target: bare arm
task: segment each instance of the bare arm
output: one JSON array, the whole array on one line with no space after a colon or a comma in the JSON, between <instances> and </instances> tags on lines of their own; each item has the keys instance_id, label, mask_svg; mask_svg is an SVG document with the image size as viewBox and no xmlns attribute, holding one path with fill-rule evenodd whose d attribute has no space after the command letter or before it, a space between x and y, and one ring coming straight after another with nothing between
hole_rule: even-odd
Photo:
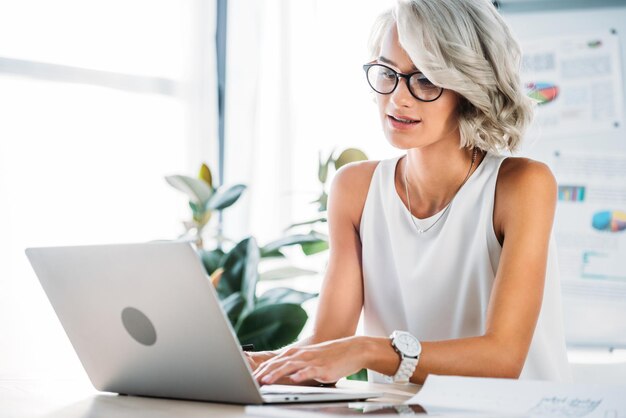
<instances>
[{"instance_id":1,"label":"bare arm","mask_svg":"<svg viewBox=\"0 0 626 418\"><path fill-rule=\"evenodd\" d=\"M365 162L343 167L334 178L329 197L328 219L330 234L330 257L321 293L319 307L316 315L314 332L309 341L315 343L337 339L354 335L363 305L363 289L360 234L359 229L361 217L371 178L377 162Z\"/></svg>"}]
</instances>

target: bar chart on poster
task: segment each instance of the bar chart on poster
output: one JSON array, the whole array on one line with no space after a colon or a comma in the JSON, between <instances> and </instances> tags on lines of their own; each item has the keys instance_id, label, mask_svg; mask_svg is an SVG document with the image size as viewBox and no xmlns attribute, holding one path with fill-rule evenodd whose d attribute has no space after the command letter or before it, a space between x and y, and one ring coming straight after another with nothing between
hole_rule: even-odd
<instances>
[{"instance_id":1,"label":"bar chart on poster","mask_svg":"<svg viewBox=\"0 0 626 418\"><path fill-rule=\"evenodd\" d=\"M520 40L522 51L522 82L528 95L536 101L535 118L527 136L522 155L543 161L551 167L558 184L558 201L554 228L562 286L567 341L570 346L613 348L626 348L626 152L624 58L626 54L626 1L588 2L586 7L580 6L585 2L571 2L572 7L563 6L551 8L551 1L543 1L522 10L508 10L503 2L502 14Z\"/></svg>"}]
</instances>

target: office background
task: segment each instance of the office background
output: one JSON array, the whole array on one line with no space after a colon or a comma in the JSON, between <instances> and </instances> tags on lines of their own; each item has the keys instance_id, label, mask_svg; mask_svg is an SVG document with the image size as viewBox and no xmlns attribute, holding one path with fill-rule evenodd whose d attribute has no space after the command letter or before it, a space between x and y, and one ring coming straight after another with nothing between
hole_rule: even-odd
<instances>
[{"instance_id":1,"label":"office background","mask_svg":"<svg viewBox=\"0 0 626 418\"><path fill-rule=\"evenodd\" d=\"M0 1L0 336L0 378L85 377L80 365L22 251L27 246L128 242L177 238L188 215L187 199L166 184L163 177L175 173L194 175L202 161L218 167L218 129L216 49L217 5L215 1L187 0L81 2L76 0L42 1ZM319 151L326 155L334 149L358 147L375 160L397 155L382 137L376 110L362 72L370 26L376 15L393 1L353 0L256 1L232 0L228 2L224 180L226 184L244 183L250 186L242 198L224 217L224 233L236 239L252 233L263 243L278 237L288 224L316 216L316 207L309 202L318 196L317 168ZM501 12L521 40L614 30L626 35L626 1L510 1L501 2ZM591 289L583 295L566 294L570 318L582 314L611 326L604 334L624 332L626 325L626 298L605 297ZM546 161L555 149L588 149L590 135L545 135L535 130L525 154ZM611 153L626 153L624 125L593 135L593 147ZM293 284L307 291L319 288L319 277L307 277ZM584 333L576 337L579 346L593 323L577 324L569 328ZM296 261L323 266L323 256ZM606 350L620 340L600 342L595 349ZM621 60L626 54L625 43L620 41ZM605 307L609 310L590 309L586 306Z\"/></svg>"}]
</instances>

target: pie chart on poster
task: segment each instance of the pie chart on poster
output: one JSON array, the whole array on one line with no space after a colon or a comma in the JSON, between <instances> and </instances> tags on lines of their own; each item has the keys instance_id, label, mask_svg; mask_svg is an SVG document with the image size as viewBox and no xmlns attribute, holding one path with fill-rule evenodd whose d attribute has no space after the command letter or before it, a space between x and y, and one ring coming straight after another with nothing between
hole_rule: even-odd
<instances>
[{"instance_id":1,"label":"pie chart on poster","mask_svg":"<svg viewBox=\"0 0 626 418\"><path fill-rule=\"evenodd\" d=\"M527 90L527 96L537 101L538 105L544 105L555 100L559 93L559 87L554 84L545 82L539 82L535 83L531 82L526 84L525 86Z\"/></svg>"},{"instance_id":2,"label":"pie chart on poster","mask_svg":"<svg viewBox=\"0 0 626 418\"><path fill-rule=\"evenodd\" d=\"M602 211L594 213L592 221L592 225L594 229L602 231L614 232L618 232L626 230L626 212L620 211Z\"/></svg>"}]
</instances>

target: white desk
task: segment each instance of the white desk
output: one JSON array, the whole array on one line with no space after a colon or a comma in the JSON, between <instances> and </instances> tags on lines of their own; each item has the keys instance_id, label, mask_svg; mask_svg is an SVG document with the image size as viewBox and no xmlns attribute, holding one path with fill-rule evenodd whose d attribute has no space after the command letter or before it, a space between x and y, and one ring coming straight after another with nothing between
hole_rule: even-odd
<instances>
[{"instance_id":1,"label":"white desk","mask_svg":"<svg viewBox=\"0 0 626 418\"><path fill-rule=\"evenodd\" d=\"M33 418L38 417L57 418L124 418L199 417L206 418L210 416L229 417L244 417L244 406L201 402L161 399L118 395L98 392L87 381L37 380L0 380L0 417L23 418ZM419 385L384 385L341 380L337 386L344 388L354 388L384 392L386 396L371 402L403 402L419 390Z\"/></svg>"},{"instance_id":2,"label":"white desk","mask_svg":"<svg viewBox=\"0 0 626 418\"><path fill-rule=\"evenodd\" d=\"M586 383L611 384L622 385L626 379L626 349L617 349L610 351L606 349L578 348L570 348L568 351L568 357L575 382Z\"/></svg>"}]
</instances>

